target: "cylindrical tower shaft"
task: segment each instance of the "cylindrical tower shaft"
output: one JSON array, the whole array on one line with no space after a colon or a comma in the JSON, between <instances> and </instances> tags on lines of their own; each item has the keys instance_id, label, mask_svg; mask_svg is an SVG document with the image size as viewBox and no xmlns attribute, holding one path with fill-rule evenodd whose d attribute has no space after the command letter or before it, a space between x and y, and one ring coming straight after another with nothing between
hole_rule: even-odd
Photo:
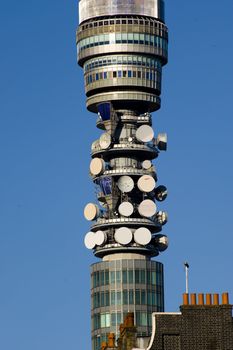
<instances>
[{"instance_id":1,"label":"cylindrical tower shaft","mask_svg":"<svg viewBox=\"0 0 233 350\"><path fill-rule=\"evenodd\" d=\"M84 70L84 75L87 110L98 114L97 126L102 132L99 138L92 143L91 152L90 175L94 183L96 191L96 202L87 204L84 211L85 218L93 223L90 231L85 236L85 246L93 251L95 256L103 260L91 266L92 330L92 338L93 350L99 349L102 341L106 341L108 333L112 332L119 336L119 326L127 312L133 312L139 337L149 336L151 332L151 312L164 310L163 279L163 264L151 259L167 248L169 239L161 233L163 225L167 222L167 213L158 209L158 202L162 202L167 196L166 186L158 185L157 171L152 161L159 156L160 151L166 150L167 141L166 134L153 135L151 112L160 109L162 68L167 62L168 31L164 21L164 0L79 0L79 15L80 23L77 33L78 63Z\"/></svg>"}]
</instances>

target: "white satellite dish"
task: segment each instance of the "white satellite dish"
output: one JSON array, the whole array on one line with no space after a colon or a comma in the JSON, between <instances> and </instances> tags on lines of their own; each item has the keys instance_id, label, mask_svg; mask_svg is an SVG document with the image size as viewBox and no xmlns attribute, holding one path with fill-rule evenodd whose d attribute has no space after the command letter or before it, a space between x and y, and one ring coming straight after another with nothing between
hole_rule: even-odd
<instances>
[{"instance_id":1,"label":"white satellite dish","mask_svg":"<svg viewBox=\"0 0 233 350\"><path fill-rule=\"evenodd\" d=\"M84 211L84 218L85 216L86 220L91 221L95 220L99 214L100 211L97 205L92 203L89 203L85 206Z\"/></svg>"},{"instance_id":2,"label":"white satellite dish","mask_svg":"<svg viewBox=\"0 0 233 350\"><path fill-rule=\"evenodd\" d=\"M149 160L144 160L142 163L142 168L146 170L149 170L152 166L152 162Z\"/></svg>"},{"instance_id":3,"label":"white satellite dish","mask_svg":"<svg viewBox=\"0 0 233 350\"><path fill-rule=\"evenodd\" d=\"M156 204L151 200L149 199L145 199L147 200L142 201L139 206L138 209L139 214L144 217L148 217L147 218L151 217L156 214L157 208Z\"/></svg>"},{"instance_id":4,"label":"white satellite dish","mask_svg":"<svg viewBox=\"0 0 233 350\"><path fill-rule=\"evenodd\" d=\"M92 175L98 175L103 173L105 168L105 163L103 159L99 158L95 158L91 160L90 167L90 171Z\"/></svg>"},{"instance_id":5,"label":"white satellite dish","mask_svg":"<svg viewBox=\"0 0 233 350\"><path fill-rule=\"evenodd\" d=\"M85 237L84 242L87 249L93 249L96 245L95 241L94 234L93 232L88 232Z\"/></svg>"},{"instance_id":6,"label":"white satellite dish","mask_svg":"<svg viewBox=\"0 0 233 350\"><path fill-rule=\"evenodd\" d=\"M121 227L115 231L115 235L114 235L116 242L122 245L128 245L132 240L133 236L132 232L129 228L125 227Z\"/></svg>"},{"instance_id":7,"label":"white satellite dish","mask_svg":"<svg viewBox=\"0 0 233 350\"><path fill-rule=\"evenodd\" d=\"M106 232L104 232L100 230L96 232L95 235L95 241L96 245L100 246L106 243L107 237L105 233Z\"/></svg>"},{"instance_id":8,"label":"white satellite dish","mask_svg":"<svg viewBox=\"0 0 233 350\"><path fill-rule=\"evenodd\" d=\"M125 217L128 217L132 215L134 210L134 209L133 205L129 202L122 202L119 207L118 210L121 215Z\"/></svg>"},{"instance_id":9,"label":"white satellite dish","mask_svg":"<svg viewBox=\"0 0 233 350\"><path fill-rule=\"evenodd\" d=\"M118 180L117 184L119 189L120 189L121 192L126 193L130 192L132 191L134 187L134 183L133 179L129 176L121 176Z\"/></svg>"},{"instance_id":10,"label":"white satellite dish","mask_svg":"<svg viewBox=\"0 0 233 350\"><path fill-rule=\"evenodd\" d=\"M154 237L154 240L156 244L158 247L159 251L164 251L168 248L169 242L169 240L167 236L165 235L158 235Z\"/></svg>"},{"instance_id":11,"label":"white satellite dish","mask_svg":"<svg viewBox=\"0 0 233 350\"><path fill-rule=\"evenodd\" d=\"M154 132L152 128L148 125L143 125L139 127L136 132L136 137L138 141L146 143L152 141L154 137Z\"/></svg>"},{"instance_id":12,"label":"white satellite dish","mask_svg":"<svg viewBox=\"0 0 233 350\"><path fill-rule=\"evenodd\" d=\"M138 229L134 232L134 241L138 244L142 245L146 245L149 244L152 238L152 234L151 234L150 230L144 227L142 227Z\"/></svg>"},{"instance_id":13,"label":"white satellite dish","mask_svg":"<svg viewBox=\"0 0 233 350\"><path fill-rule=\"evenodd\" d=\"M105 133L101 135L99 141L99 142L101 149L108 149L110 147L111 143L111 135L107 133Z\"/></svg>"},{"instance_id":14,"label":"white satellite dish","mask_svg":"<svg viewBox=\"0 0 233 350\"><path fill-rule=\"evenodd\" d=\"M144 176L140 177L137 183L137 185L140 191L148 193L154 190L156 183L153 177L149 175L142 175Z\"/></svg>"}]
</instances>

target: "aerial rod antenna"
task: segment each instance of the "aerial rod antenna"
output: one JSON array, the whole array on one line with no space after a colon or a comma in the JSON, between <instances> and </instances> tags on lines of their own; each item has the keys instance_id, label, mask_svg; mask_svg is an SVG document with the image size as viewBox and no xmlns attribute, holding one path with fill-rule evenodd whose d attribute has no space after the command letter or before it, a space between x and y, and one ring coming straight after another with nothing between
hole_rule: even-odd
<instances>
[{"instance_id":1,"label":"aerial rod antenna","mask_svg":"<svg viewBox=\"0 0 233 350\"><path fill-rule=\"evenodd\" d=\"M185 272L185 278L186 292L188 295L189 291L189 264L186 260L186 262L184 262Z\"/></svg>"}]
</instances>

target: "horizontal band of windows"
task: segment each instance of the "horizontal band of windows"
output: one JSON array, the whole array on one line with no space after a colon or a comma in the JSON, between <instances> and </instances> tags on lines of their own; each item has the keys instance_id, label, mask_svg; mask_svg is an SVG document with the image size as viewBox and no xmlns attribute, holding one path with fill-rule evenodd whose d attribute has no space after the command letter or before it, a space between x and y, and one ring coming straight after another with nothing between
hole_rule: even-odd
<instances>
[{"instance_id":1,"label":"horizontal band of windows","mask_svg":"<svg viewBox=\"0 0 233 350\"><path fill-rule=\"evenodd\" d=\"M135 17L137 16L131 17L127 17L121 16L121 18L118 17L109 19L104 19L96 21L97 20L92 19L88 22L80 26L80 30L84 31L84 30L93 28L111 25L137 25L148 26L157 28L165 30L167 30L167 29L166 25L153 18L147 19L143 17Z\"/></svg>"},{"instance_id":2,"label":"horizontal band of windows","mask_svg":"<svg viewBox=\"0 0 233 350\"><path fill-rule=\"evenodd\" d=\"M157 47L167 51L168 47L167 40L158 36L154 35L139 33L111 33L107 34L102 34L89 37L80 41L77 46L78 51L80 51L97 46L107 45L120 44L133 44L144 45L148 46Z\"/></svg>"},{"instance_id":3,"label":"horizontal band of windows","mask_svg":"<svg viewBox=\"0 0 233 350\"><path fill-rule=\"evenodd\" d=\"M118 283L125 283L146 284L150 284L160 286L158 285L163 285L163 278L162 271L158 270L159 271L144 270L146 269L127 270L123 269L124 270L108 271L110 270L97 271L93 273L91 277L92 281L92 288L94 288L106 285Z\"/></svg>"},{"instance_id":4,"label":"horizontal band of windows","mask_svg":"<svg viewBox=\"0 0 233 350\"><path fill-rule=\"evenodd\" d=\"M141 66L160 70L162 69L162 65L161 61L157 59L144 56L139 56L133 55L135 56L112 56L94 59L89 61L85 64L84 65L84 72L87 72L93 69L100 67L115 65L132 65L141 67Z\"/></svg>"},{"instance_id":5,"label":"horizontal band of windows","mask_svg":"<svg viewBox=\"0 0 233 350\"><path fill-rule=\"evenodd\" d=\"M161 82L161 75L157 72L150 72L134 71L130 70L126 71L127 70L119 71L112 71L96 73L91 74L87 76L85 80L86 84L87 85L95 82L101 80L119 78L135 78L144 80L146 79L147 80Z\"/></svg>"},{"instance_id":6,"label":"horizontal band of windows","mask_svg":"<svg viewBox=\"0 0 233 350\"><path fill-rule=\"evenodd\" d=\"M107 328L112 326L118 326L122 323L124 318L126 317L127 313L117 312L113 312L111 313L102 313L93 315L92 320L92 330L94 330L102 328ZM136 326L142 326L147 327L147 326L151 327L152 325L152 320L151 313L149 312L140 311L136 311Z\"/></svg>"},{"instance_id":7,"label":"horizontal band of windows","mask_svg":"<svg viewBox=\"0 0 233 350\"><path fill-rule=\"evenodd\" d=\"M101 307L106 307L116 305L141 305L156 306L163 307L163 290L161 286L159 286L154 290L136 289L135 291L134 289L119 291L110 291L112 292L106 291L93 293L92 298L92 305L93 309Z\"/></svg>"}]
</instances>

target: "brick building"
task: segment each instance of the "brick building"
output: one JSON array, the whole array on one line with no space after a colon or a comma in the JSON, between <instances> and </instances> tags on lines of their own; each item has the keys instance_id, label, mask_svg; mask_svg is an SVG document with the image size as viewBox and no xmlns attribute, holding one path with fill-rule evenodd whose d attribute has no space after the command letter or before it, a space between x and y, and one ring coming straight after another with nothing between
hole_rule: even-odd
<instances>
[{"instance_id":1,"label":"brick building","mask_svg":"<svg viewBox=\"0 0 233 350\"><path fill-rule=\"evenodd\" d=\"M224 293L220 304L218 294L210 295L212 294L198 294L198 299L195 294L184 294L183 299L183 304L180 308L180 312L176 313L160 313L156 312L152 314L152 334L151 338L147 338L148 343L142 346L142 338L137 337L137 331L134 325L133 314L128 314L120 328L120 335L116 347L115 343L114 334L109 334L109 343L102 343L102 350L195 350L233 350L233 328L232 307L229 303L228 293Z\"/></svg>"}]
</instances>

